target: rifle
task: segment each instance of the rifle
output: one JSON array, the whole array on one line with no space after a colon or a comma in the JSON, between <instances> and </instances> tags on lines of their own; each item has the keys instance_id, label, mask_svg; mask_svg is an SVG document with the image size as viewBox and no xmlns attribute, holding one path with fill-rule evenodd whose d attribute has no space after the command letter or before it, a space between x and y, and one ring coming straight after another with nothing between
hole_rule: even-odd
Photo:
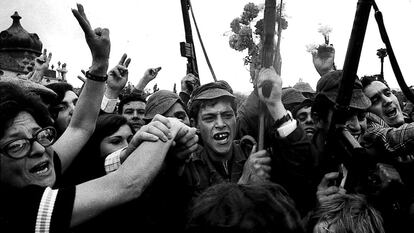
<instances>
[{"instance_id":1,"label":"rifle","mask_svg":"<svg viewBox=\"0 0 414 233\"><path fill-rule=\"evenodd\" d=\"M193 39L192 34L191 24L188 11L189 11L190 7L190 1L188 0L181 0L181 5L184 25L186 42L180 42L180 48L181 56L187 58L187 74L191 73L192 74L196 76L198 78L199 76L197 63L196 56Z\"/></svg>"},{"instance_id":2,"label":"rifle","mask_svg":"<svg viewBox=\"0 0 414 233\"><path fill-rule=\"evenodd\" d=\"M276 10L276 0L265 0L264 21L264 39L262 51L262 67L267 68L271 67L273 63L274 59L274 36L275 32ZM258 146L258 150L264 149L264 122L266 107L264 103L259 100L259 109L260 113L259 118L259 125ZM264 97L269 97L272 90L273 84L269 81L266 80L263 84L262 92Z\"/></svg>"},{"instance_id":3,"label":"rifle","mask_svg":"<svg viewBox=\"0 0 414 233\"><path fill-rule=\"evenodd\" d=\"M357 7L352 30L348 45L345 59L343 67L343 72L333 112L330 117L330 122L328 134L328 148L334 150L338 155L340 161L345 164L348 170L347 181L346 179L345 189L351 191L360 177L361 168L355 163L364 156L365 150L350 133L345 126L346 120L342 116L346 114L349 110L349 106L351 99L360 57L371 7L372 5L372 0L358 0Z\"/></svg>"}]
</instances>

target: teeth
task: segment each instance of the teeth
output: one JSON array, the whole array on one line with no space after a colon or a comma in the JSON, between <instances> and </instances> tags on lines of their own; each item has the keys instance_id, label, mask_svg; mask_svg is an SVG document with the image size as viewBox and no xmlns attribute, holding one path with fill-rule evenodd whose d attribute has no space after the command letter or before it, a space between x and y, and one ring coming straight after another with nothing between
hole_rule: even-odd
<instances>
[{"instance_id":1,"label":"teeth","mask_svg":"<svg viewBox=\"0 0 414 233\"><path fill-rule=\"evenodd\" d=\"M392 109L394 110L387 111L386 114L388 117L392 117L396 115L397 112L396 109Z\"/></svg>"},{"instance_id":2,"label":"teeth","mask_svg":"<svg viewBox=\"0 0 414 233\"><path fill-rule=\"evenodd\" d=\"M36 172L37 175L40 175L47 172L49 170L48 167L45 167L45 168L41 170Z\"/></svg>"},{"instance_id":3,"label":"teeth","mask_svg":"<svg viewBox=\"0 0 414 233\"><path fill-rule=\"evenodd\" d=\"M215 140L223 140L227 138L228 137L228 133L217 133L219 134L215 134L214 137Z\"/></svg>"}]
</instances>

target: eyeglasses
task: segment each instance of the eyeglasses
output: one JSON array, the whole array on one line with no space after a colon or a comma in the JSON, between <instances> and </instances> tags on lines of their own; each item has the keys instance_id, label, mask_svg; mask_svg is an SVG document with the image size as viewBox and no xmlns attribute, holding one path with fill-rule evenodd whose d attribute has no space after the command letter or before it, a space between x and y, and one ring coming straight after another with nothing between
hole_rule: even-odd
<instances>
[{"instance_id":1,"label":"eyeglasses","mask_svg":"<svg viewBox=\"0 0 414 233\"><path fill-rule=\"evenodd\" d=\"M14 159L20 159L28 155L32 147L34 141L38 142L38 143L44 147L48 147L54 143L57 135L56 130L52 127L47 127L37 131L31 139L25 138L17 139L9 142L0 149L0 151L4 153L7 156Z\"/></svg>"}]
</instances>

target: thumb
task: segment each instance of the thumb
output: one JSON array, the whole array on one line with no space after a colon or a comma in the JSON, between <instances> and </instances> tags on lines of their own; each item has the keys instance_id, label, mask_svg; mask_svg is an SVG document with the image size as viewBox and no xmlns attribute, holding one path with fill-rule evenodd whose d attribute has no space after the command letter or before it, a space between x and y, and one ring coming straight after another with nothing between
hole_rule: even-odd
<instances>
[{"instance_id":1,"label":"thumb","mask_svg":"<svg viewBox=\"0 0 414 233\"><path fill-rule=\"evenodd\" d=\"M253 153L257 152L257 146L255 143L253 146L250 154L254 154Z\"/></svg>"}]
</instances>

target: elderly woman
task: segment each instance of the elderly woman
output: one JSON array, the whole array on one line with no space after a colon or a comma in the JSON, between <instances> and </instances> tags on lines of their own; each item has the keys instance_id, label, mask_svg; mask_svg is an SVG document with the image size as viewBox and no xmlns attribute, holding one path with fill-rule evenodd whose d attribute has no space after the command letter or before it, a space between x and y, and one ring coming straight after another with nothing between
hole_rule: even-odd
<instances>
[{"instance_id":1,"label":"elderly woman","mask_svg":"<svg viewBox=\"0 0 414 233\"><path fill-rule=\"evenodd\" d=\"M68 128L58 140L49 115L45 106L41 104L38 97L25 92L18 86L8 83L0 83L0 207L0 225L3 232L66 232L69 228L89 220L106 210L138 197L152 180L160 168L173 139L185 141L194 136L195 130L189 128L177 120L159 117L157 122L153 122L152 133L157 130L170 137L167 141L143 142L138 146L142 133L137 133L132 140L130 145L129 156L118 170L107 175L75 186L60 187L59 178L93 133L104 89L104 83L107 71L110 46L108 29L92 29L87 19L82 6L78 4L77 8L72 11L85 33L86 40L91 50L93 60L92 65L87 73L87 81L78 102L78 106Z\"/></svg>"}]
</instances>

